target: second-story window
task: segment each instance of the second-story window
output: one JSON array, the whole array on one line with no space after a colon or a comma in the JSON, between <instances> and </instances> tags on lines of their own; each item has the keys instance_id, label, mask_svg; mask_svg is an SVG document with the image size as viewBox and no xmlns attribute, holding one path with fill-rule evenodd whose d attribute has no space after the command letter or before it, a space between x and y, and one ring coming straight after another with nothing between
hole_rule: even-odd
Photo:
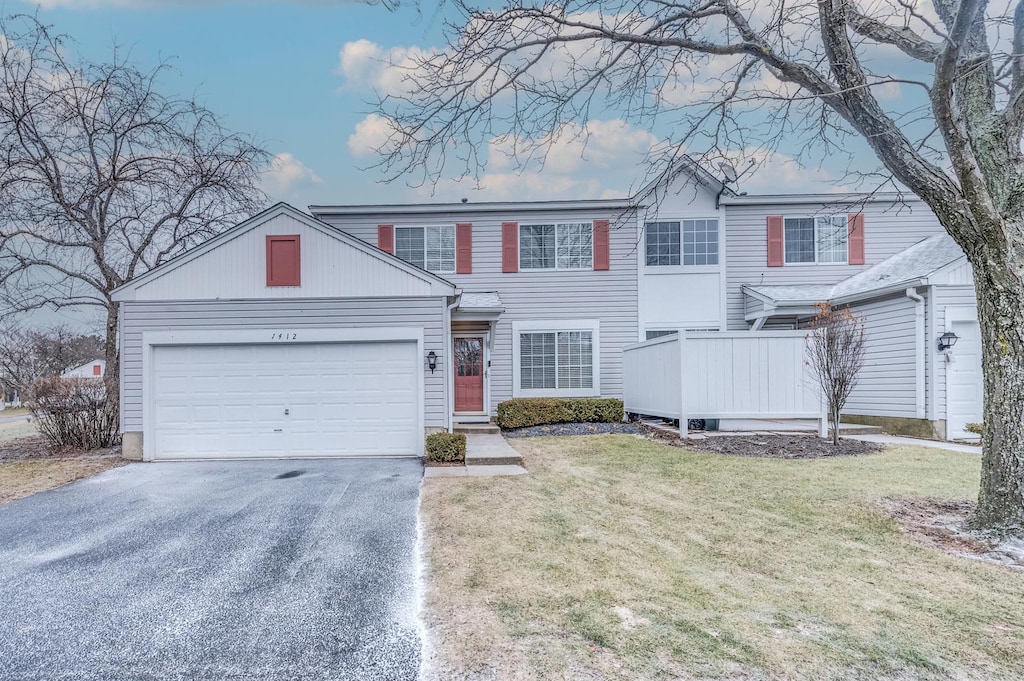
<instances>
[{"instance_id":1,"label":"second-story window","mask_svg":"<svg viewBox=\"0 0 1024 681\"><path fill-rule=\"evenodd\" d=\"M593 269L593 227L591 223L558 223L554 224L519 225L519 270L553 269L564 270Z\"/></svg>"},{"instance_id":2,"label":"second-story window","mask_svg":"<svg viewBox=\"0 0 1024 681\"><path fill-rule=\"evenodd\" d=\"M434 273L454 273L456 269L455 262L455 225L412 227L396 227L395 232L395 255L403 260Z\"/></svg>"},{"instance_id":3,"label":"second-story window","mask_svg":"<svg viewBox=\"0 0 1024 681\"><path fill-rule=\"evenodd\" d=\"M848 259L848 219L845 215L837 216L784 218L785 263L799 263L846 263Z\"/></svg>"},{"instance_id":4,"label":"second-story window","mask_svg":"<svg viewBox=\"0 0 1024 681\"><path fill-rule=\"evenodd\" d=\"M685 220L649 222L645 224L645 245L646 265L651 267L684 265L691 266L718 265L718 219L687 219Z\"/></svg>"}]
</instances>

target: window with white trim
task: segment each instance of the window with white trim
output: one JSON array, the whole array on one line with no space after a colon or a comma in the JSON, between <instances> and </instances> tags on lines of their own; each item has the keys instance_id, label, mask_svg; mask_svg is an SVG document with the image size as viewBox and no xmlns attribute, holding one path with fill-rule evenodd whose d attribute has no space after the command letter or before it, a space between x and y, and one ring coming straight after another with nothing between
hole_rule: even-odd
<instances>
[{"instance_id":1,"label":"window with white trim","mask_svg":"<svg viewBox=\"0 0 1024 681\"><path fill-rule=\"evenodd\" d=\"M849 228L847 215L803 217L784 218L784 246L786 264L805 263L846 263L848 259L848 236Z\"/></svg>"},{"instance_id":2,"label":"window with white trim","mask_svg":"<svg viewBox=\"0 0 1024 681\"><path fill-rule=\"evenodd\" d=\"M519 225L519 270L555 269L560 270L593 269L593 224L589 223L523 224Z\"/></svg>"},{"instance_id":3,"label":"window with white trim","mask_svg":"<svg viewBox=\"0 0 1024 681\"><path fill-rule=\"evenodd\" d=\"M454 273L456 268L455 225L446 225L442 226L412 227L395 227L395 255L400 258L423 269L437 273Z\"/></svg>"},{"instance_id":4,"label":"window with white trim","mask_svg":"<svg viewBox=\"0 0 1024 681\"><path fill-rule=\"evenodd\" d=\"M674 221L661 221L645 223L645 245L646 265L651 267L684 265L691 266L718 265L718 219L686 219Z\"/></svg>"},{"instance_id":5,"label":"window with white trim","mask_svg":"<svg viewBox=\"0 0 1024 681\"><path fill-rule=\"evenodd\" d=\"M593 336L591 331L559 331L555 332L528 332L520 334L520 387L524 390L555 390L588 389L593 387Z\"/></svg>"}]
</instances>

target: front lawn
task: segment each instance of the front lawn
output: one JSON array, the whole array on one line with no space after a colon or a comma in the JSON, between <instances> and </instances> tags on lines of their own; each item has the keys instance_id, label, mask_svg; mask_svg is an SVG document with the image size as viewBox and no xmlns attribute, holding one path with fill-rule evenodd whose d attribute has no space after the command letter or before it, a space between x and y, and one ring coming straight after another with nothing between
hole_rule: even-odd
<instances>
[{"instance_id":1,"label":"front lawn","mask_svg":"<svg viewBox=\"0 0 1024 681\"><path fill-rule=\"evenodd\" d=\"M1024 678L1024 573L920 546L902 534L877 503L882 497L974 498L981 461L972 455L905 447L870 456L798 461L744 458L691 452L624 435L570 438L540 438L511 441L525 458L530 475L504 478L428 479L423 486L422 509L428 564L427 627L435 658L430 666L435 678L562 679L841 679Z\"/></svg>"}]
</instances>

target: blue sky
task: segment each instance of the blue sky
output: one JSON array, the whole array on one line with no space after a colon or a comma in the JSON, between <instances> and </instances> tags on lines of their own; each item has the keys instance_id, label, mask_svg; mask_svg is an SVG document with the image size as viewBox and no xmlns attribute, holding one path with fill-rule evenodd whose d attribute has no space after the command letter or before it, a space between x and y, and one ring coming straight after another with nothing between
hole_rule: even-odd
<instances>
[{"instance_id":1,"label":"blue sky","mask_svg":"<svg viewBox=\"0 0 1024 681\"><path fill-rule=\"evenodd\" d=\"M311 203L345 203L476 200L582 198L624 195L637 186L641 157L658 138L651 132L614 119L592 121L587 151L572 142L563 143L542 174L531 172L521 177L499 159L483 178L483 190L447 182L432 190L380 184L380 173L366 169L376 158L370 153L378 123L369 114L375 88L386 88L396 75L382 66L382 60L399 60L410 50L443 46L443 7L426 0L420 10L408 6L392 12L383 7L335 0L42 0L3 0L5 12L38 10L40 19L71 35L87 58L106 59L114 42L131 50L132 58L145 68L167 58L175 68L162 81L165 93L195 94L233 130L256 134L277 158L273 171L266 173L265 188L273 200L286 200L302 208ZM745 179L741 189L756 193L772 191L826 191L838 184L842 169L803 168L776 156L767 170Z\"/></svg>"}]
</instances>

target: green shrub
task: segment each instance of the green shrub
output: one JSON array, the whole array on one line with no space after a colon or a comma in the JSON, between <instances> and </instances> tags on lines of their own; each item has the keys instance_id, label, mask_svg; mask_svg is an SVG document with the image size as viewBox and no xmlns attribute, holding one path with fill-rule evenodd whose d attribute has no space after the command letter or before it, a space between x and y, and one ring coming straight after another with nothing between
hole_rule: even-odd
<instances>
[{"instance_id":1,"label":"green shrub","mask_svg":"<svg viewBox=\"0 0 1024 681\"><path fill-rule=\"evenodd\" d=\"M465 461L466 447L466 438L465 434L442 432L431 433L426 438L426 459L431 462L439 462L448 463Z\"/></svg>"},{"instance_id":2,"label":"green shrub","mask_svg":"<svg viewBox=\"0 0 1024 681\"><path fill-rule=\"evenodd\" d=\"M624 413L623 403L620 399L600 398L518 398L498 403L496 422L502 429L509 429L548 424L565 423L622 422Z\"/></svg>"}]
</instances>

